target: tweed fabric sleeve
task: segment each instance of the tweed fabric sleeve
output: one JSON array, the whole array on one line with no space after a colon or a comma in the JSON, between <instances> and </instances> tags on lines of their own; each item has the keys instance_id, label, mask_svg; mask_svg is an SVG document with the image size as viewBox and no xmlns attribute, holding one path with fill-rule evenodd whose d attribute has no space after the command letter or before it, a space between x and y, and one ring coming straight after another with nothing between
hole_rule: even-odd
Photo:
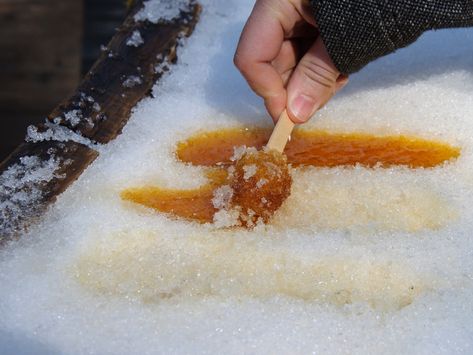
<instances>
[{"instance_id":1,"label":"tweed fabric sleeve","mask_svg":"<svg viewBox=\"0 0 473 355\"><path fill-rule=\"evenodd\" d=\"M342 74L350 74L359 70L371 61L412 43L424 32L428 30L455 27L464 27L473 26L473 0L310 0L311 4L322 38L335 65Z\"/></svg>"}]
</instances>

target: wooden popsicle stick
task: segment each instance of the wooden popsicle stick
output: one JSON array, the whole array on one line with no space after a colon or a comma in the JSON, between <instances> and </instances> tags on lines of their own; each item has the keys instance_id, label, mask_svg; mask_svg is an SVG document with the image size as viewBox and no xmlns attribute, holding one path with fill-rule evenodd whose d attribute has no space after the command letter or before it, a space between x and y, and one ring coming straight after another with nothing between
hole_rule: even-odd
<instances>
[{"instance_id":1,"label":"wooden popsicle stick","mask_svg":"<svg viewBox=\"0 0 473 355\"><path fill-rule=\"evenodd\" d=\"M288 141L295 126L295 124L289 117L285 109L279 118L277 123L267 144L268 149L273 149L282 153L283 153L285 147Z\"/></svg>"}]
</instances>

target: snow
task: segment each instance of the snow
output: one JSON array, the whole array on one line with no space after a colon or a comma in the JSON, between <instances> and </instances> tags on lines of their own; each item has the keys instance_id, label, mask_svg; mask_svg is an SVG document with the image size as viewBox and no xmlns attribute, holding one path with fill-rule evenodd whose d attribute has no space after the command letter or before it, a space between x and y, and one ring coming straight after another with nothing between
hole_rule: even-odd
<instances>
[{"instance_id":1,"label":"snow","mask_svg":"<svg viewBox=\"0 0 473 355\"><path fill-rule=\"evenodd\" d=\"M70 111L65 113L64 116L65 121L69 123L72 127L76 127L80 122L82 118L82 114L81 110L72 110Z\"/></svg>"},{"instance_id":2,"label":"snow","mask_svg":"<svg viewBox=\"0 0 473 355\"><path fill-rule=\"evenodd\" d=\"M21 158L19 163L15 164L10 167L0 175L0 225L1 229L0 240L3 234L9 234L22 231L15 231L21 214L33 218L36 212L35 208L43 196L43 191L42 186L50 181L57 176L54 172L59 168L59 164L53 154L46 162L35 156L25 156Z\"/></svg>"},{"instance_id":3,"label":"snow","mask_svg":"<svg viewBox=\"0 0 473 355\"><path fill-rule=\"evenodd\" d=\"M224 185L214 190L212 202L213 206L217 209L224 209L228 208L234 193L233 189L228 185Z\"/></svg>"},{"instance_id":4,"label":"snow","mask_svg":"<svg viewBox=\"0 0 473 355\"><path fill-rule=\"evenodd\" d=\"M181 11L188 11L189 7L189 0L149 0L144 2L144 6L135 16L135 21L141 21L139 22L148 21L153 23L157 23L161 21L170 21L175 18L179 16Z\"/></svg>"},{"instance_id":5,"label":"snow","mask_svg":"<svg viewBox=\"0 0 473 355\"><path fill-rule=\"evenodd\" d=\"M101 107L99 103L98 102L94 102L93 105L93 110L97 112L100 112L101 111Z\"/></svg>"},{"instance_id":6,"label":"snow","mask_svg":"<svg viewBox=\"0 0 473 355\"><path fill-rule=\"evenodd\" d=\"M27 128L27 134L25 138L26 142L37 142L55 140L53 141L65 142L70 141L82 144L87 146L93 149L97 148L95 143L79 134L71 130L66 127L50 122L47 119L44 124L45 130L40 132L36 126L32 125Z\"/></svg>"},{"instance_id":7,"label":"snow","mask_svg":"<svg viewBox=\"0 0 473 355\"><path fill-rule=\"evenodd\" d=\"M127 46L139 47L140 45L144 44L144 41L139 30L135 30L127 41L127 43L126 41Z\"/></svg>"},{"instance_id":8,"label":"snow","mask_svg":"<svg viewBox=\"0 0 473 355\"><path fill-rule=\"evenodd\" d=\"M243 166L244 175L243 176L244 180L247 181L257 173L257 168L256 164L249 164L251 165L247 165Z\"/></svg>"},{"instance_id":9,"label":"snow","mask_svg":"<svg viewBox=\"0 0 473 355\"><path fill-rule=\"evenodd\" d=\"M261 178L256 184L257 188L261 188L262 187L269 182L268 181L268 180L264 178Z\"/></svg>"},{"instance_id":10,"label":"snow","mask_svg":"<svg viewBox=\"0 0 473 355\"><path fill-rule=\"evenodd\" d=\"M138 85L142 84L142 80L139 76L133 75L129 75L125 80L122 85L126 88L132 88Z\"/></svg>"},{"instance_id":11,"label":"snow","mask_svg":"<svg viewBox=\"0 0 473 355\"><path fill-rule=\"evenodd\" d=\"M234 148L234 153L230 159L231 161L235 162L239 160L243 157L244 154L249 153L255 153L257 150L253 147L240 146Z\"/></svg>"},{"instance_id":12,"label":"snow","mask_svg":"<svg viewBox=\"0 0 473 355\"><path fill-rule=\"evenodd\" d=\"M223 229L224 228L229 228L241 225L240 220L239 222L240 213L240 209L231 208L229 209L223 209L219 210L215 213L213 223L215 228Z\"/></svg>"},{"instance_id":13,"label":"snow","mask_svg":"<svg viewBox=\"0 0 473 355\"><path fill-rule=\"evenodd\" d=\"M216 224L201 224L175 219L120 200L119 195L123 188L148 185L179 189L194 189L206 183L205 169L176 161L175 144L198 132L230 127L271 125L262 101L253 95L232 65L233 51L253 0L203 0L202 20L184 48L178 49L178 65L153 88L154 98L141 101L120 138L99 148L100 155L75 184L62 194L43 219L17 242L12 242L0 252L0 353L19 347L34 347L38 353L99 354L160 353L218 353L419 354L465 354L473 352L473 70L472 29L431 32L423 36L416 44L369 65L365 70L351 77L350 84L303 129L320 129L335 132L366 132L376 134L404 134L445 141L463 148L460 159L435 168L411 170L403 167L367 169L363 167L323 169L319 168L292 169L293 192L269 225L257 225L252 231L218 227L232 225L229 213L216 216ZM41 183L54 176L54 159L42 165L31 156L7 174ZM1 194L24 190L19 186L5 187L11 176L3 174Z\"/></svg>"}]
</instances>

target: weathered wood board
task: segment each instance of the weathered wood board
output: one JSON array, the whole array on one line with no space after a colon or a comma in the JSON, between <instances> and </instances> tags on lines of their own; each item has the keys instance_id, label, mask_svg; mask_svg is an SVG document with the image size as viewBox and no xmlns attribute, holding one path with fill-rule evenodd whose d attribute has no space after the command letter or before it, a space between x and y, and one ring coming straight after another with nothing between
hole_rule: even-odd
<instances>
[{"instance_id":1,"label":"weathered wood board","mask_svg":"<svg viewBox=\"0 0 473 355\"><path fill-rule=\"evenodd\" d=\"M88 146L73 141L57 142L53 136L44 141L40 140L25 142L12 153L0 166L0 244L17 236L46 211L47 207L77 178L99 154L93 148L95 143L105 144L118 136L130 117L132 108L143 98L151 93L151 88L176 59L176 49L182 38L191 34L198 20L201 8L195 0L189 0L188 10L182 10L179 17L169 21L160 21L156 24L146 21L135 21L134 16L143 7L143 0L134 2L127 18L96 63L71 97L56 108L48 117L49 123L37 125L35 129L41 133L52 127L61 127L89 142ZM41 162L53 162L58 165L49 181L30 181L24 178L23 170L28 169L32 158L41 169ZM139 31L144 42L138 46L126 45L134 31ZM27 193L35 190L35 195L27 203L15 197L19 193Z\"/></svg>"}]
</instances>

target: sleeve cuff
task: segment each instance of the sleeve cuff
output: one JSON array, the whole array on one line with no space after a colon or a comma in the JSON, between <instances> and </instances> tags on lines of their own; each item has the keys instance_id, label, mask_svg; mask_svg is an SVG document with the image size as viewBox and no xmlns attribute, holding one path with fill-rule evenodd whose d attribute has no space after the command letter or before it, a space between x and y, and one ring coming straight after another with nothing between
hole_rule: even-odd
<instances>
[{"instance_id":1,"label":"sleeve cuff","mask_svg":"<svg viewBox=\"0 0 473 355\"><path fill-rule=\"evenodd\" d=\"M414 41L421 34L415 31L407 38L399 31L396 16L390 10L390 6L379 0L352 1L348 0L312 0L311 4L319 30L325 45L337 69L343 74L350 74L359 70L371 61L394 51Z\"/></svg>"}]
</instances>

